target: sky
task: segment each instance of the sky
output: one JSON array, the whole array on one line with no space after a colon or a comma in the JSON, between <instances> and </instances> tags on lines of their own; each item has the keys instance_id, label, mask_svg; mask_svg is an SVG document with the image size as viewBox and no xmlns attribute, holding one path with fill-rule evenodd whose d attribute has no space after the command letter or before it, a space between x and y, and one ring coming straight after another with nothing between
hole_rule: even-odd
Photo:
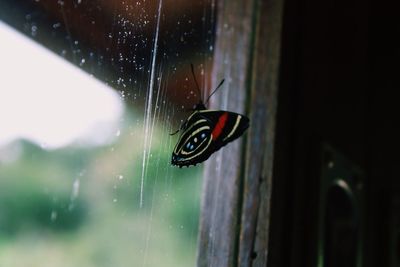
<instances>
[{"instance_id":1,"label":"sky","mask_svg":"<svg viewBox=\"0 0 400 267\"><path fill-rule=\"evenodd\" d=\"M119 122L124 110L124 105L119 94L108 86L49 50L33 41L0 21L0 143L0 147L20 138L29 140L49 150L66 146L79 140L80 144L99 145L110 142L118 132Z\"/></svg>"}]
</instances>

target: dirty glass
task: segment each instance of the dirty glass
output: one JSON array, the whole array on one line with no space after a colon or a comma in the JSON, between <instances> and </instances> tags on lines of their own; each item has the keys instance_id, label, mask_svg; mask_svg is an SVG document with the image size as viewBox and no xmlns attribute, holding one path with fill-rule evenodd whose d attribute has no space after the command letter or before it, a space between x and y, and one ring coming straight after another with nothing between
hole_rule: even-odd
<instances>
[{"instance_id":1,"label":"dirty glass","mask_svg":"<svg viewBox=\"0 0 400 267\"><path fill-rule=\"evenodd\" d=\"M200 100L190 70L192 62L202 91L209 87L214 38L215 10L214 0L195 1L173 0L134 1L90 0L0 0L0 266L14 267L129 266L194 266L196 254L202 166L181 169L170 166L171 154L177 138L168 134L177 130L189 109Z\"/></svg>"}]
</instances>

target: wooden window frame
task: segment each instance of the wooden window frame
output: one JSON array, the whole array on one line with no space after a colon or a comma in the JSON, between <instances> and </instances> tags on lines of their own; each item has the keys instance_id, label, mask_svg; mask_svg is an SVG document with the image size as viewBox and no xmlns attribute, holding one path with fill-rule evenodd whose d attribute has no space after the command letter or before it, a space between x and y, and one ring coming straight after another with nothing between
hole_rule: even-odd
<instances>
[{"instance_id":1,"label":"wooden window frame","mask_svg":"<svg viewBox=\"0 0 400 267\"><path fill-rule=\"evenodd\" d=\"M219 153L205 165L199 234L197 266L267 266L268 238L275 126L277 103L283 0L231 0L218 2L217 9L216 39L212 81L214 88L223 77L228 81L227 89L213 97L211 104L213 108L230 110L248 115L250 119L250 127L245 137L225 147L223 153Z\"/></svg>"}]
</instances>

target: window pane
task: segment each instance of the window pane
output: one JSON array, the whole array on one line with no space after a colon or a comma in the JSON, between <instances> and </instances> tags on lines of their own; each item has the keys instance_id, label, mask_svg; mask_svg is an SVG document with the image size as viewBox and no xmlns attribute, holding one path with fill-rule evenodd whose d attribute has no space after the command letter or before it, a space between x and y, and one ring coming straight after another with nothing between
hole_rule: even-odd
<instances>
[{"instance_id":1,"label":"window pane","mask_svg":"<svg viewBox=\"0 0 400 267\"><path fill-rule=\"evenodd\" d=\"M214 36L214 1L185 1L181 0L139 1L34 0L30 1L0 0L0 148L0 266L61 266L194 266L195 262L202 167L180 169L170 166L171 154L178 136L169 136L189 113L185 112L200 100L189 68L192 62L202 90L208 87Z\"/></svg>"}]
</instances>

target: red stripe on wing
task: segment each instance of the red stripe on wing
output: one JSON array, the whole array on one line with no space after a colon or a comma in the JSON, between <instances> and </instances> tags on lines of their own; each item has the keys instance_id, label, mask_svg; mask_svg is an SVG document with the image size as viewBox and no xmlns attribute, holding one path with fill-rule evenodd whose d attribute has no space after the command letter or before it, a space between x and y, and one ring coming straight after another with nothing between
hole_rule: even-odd
<instances>
[{"instance_id":1,"label":"red stripe on wing","mask_svg":"<svg viewBox=\"0 0 400 267\"><path fill-rule=\"evenodd\" d=\"M215 140L220 136L228 118L228 113L226 112L220 116L216 125L212 132L212 139Z\"/></svg>"}]
</instances>

